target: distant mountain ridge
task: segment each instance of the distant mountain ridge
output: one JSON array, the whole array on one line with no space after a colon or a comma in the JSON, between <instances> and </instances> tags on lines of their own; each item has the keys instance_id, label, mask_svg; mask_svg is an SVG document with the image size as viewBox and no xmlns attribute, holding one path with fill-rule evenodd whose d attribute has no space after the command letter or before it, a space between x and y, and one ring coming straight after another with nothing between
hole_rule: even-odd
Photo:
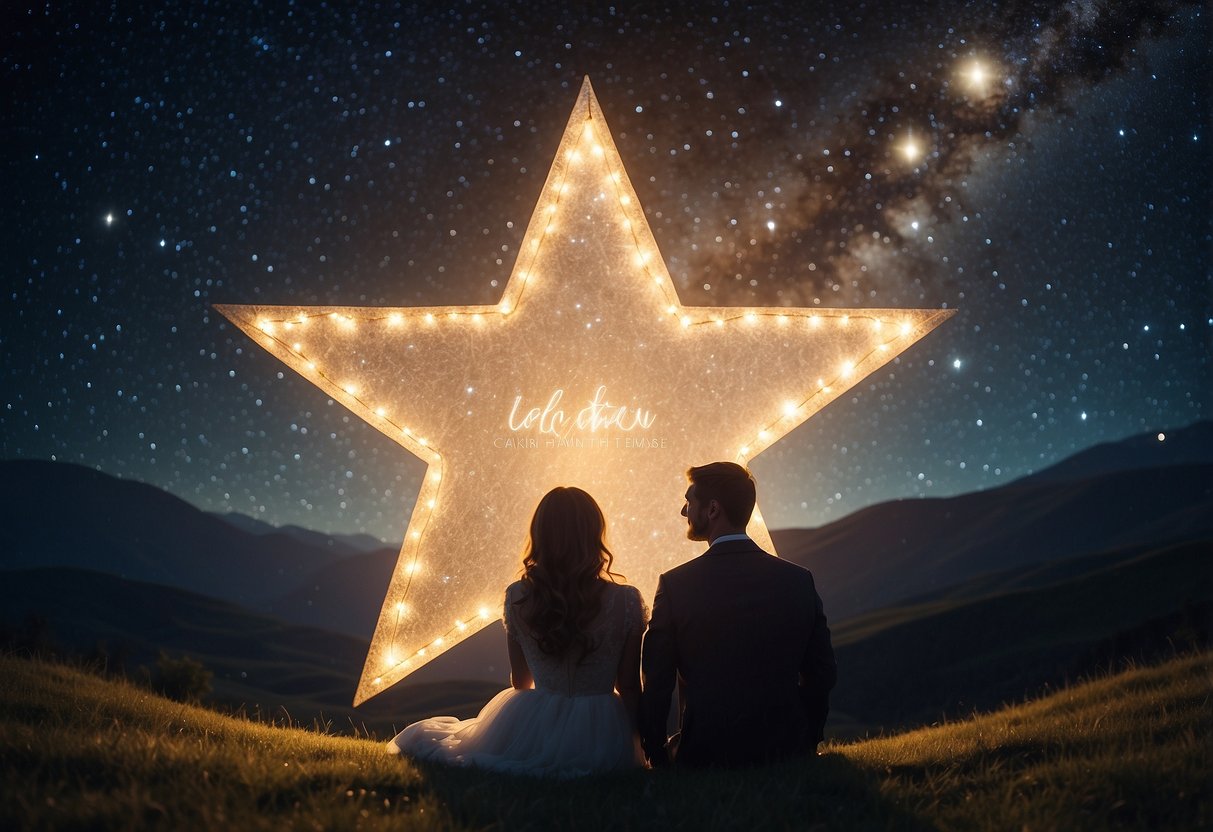
<instances>
[{"instance_id":1,"label":"distant mountain ridge","mask_svg":"<svg viewBox=\"0 0 1213 832\"><path fill-rule=\"evenodd\" d=\"M95 570L133 579L174 586L270 612L275 600L301 586L314 572L351 555L343 546L328 545L329 536L318 533L262 532L254 533L201 510L162 489L136 481L120 479L76 464L35 460L0 461L0 569L64 566Z\"/></svg>"},{"instance_id":2,"label":"distant mountain ridge","mask_svg":"<svg viewBox=\"0 0 1213 832\"><path fill-rule=\"evenodd\" d=\"M325 547L342 556L349 556L366 553L391 547L383 541L369 534L341 534L320 532L292 524L276 526L261 520L236 512L221 513L211 512L212 515L235 527L256 535L287 534L310 546Z\"/></svg>"},{"instance_id":3,"label":"distant mountain ridge","mask_svg":"<svg viewBox=\"0 0 1213 832\"><path fill-rule=\"evenodd\" d=\"M1078 480L1031 480L949 498L903 500L872 506L819 529L778 530L771 533L781 556L812 570L831 619L840 620L915 596L927 595L979 576L1083 554L1142 544L1156 544L1213 538L1213 464L1118 471Z\"/></svg>"},{"instance_id":4,"label":"distant mountain ridge","mask_svg":"<svg viewBox=\"0 0 1213 832\"><path fill-rule=\"evenodd\" d=\"M1134 435L1117 441L1101 443L1076 453L1044 469L1021 478L1014 482L1055 482L1070 481L1114 472L1199 464L1213 464L1213 421L1199 421L1182 428Z\"/></svg>"}]
</instances>

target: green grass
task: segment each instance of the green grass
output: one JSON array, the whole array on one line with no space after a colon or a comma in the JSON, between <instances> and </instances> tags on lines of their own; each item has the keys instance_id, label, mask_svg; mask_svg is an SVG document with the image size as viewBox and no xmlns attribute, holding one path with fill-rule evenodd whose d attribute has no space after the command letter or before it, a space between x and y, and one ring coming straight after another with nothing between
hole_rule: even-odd
<instances>
[{"instance_id":1,"label":"green grass","mask_svg":"<svg viewBox=\"0 0 1213 832\"><path fill-rule=\"evenodd\" d=\"M973 719L891 737L829 746L819 758L740 772L639 772L558 783L413 764L385 755L379 742L248 722L165 700L146 691L55 665L0 657L0 829L490 829L499 828L660 829L1196 829L1213 825L1213 749L1213 658L1206 654L1115 676Z\"/></svg>"}]
</instances>

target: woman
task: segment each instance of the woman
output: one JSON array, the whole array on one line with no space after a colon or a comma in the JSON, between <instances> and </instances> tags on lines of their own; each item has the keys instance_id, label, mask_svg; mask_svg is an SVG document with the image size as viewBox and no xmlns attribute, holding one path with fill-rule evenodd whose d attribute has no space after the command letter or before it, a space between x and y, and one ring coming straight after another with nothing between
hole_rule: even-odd
<instances>
[{"instance_id":1,"label":"woman","mask_svg":"<svg viewBox=\"0 0 1213 832\"><path fill-rule=\"evenodd\" d=\"M506 588L504 609L512 687L496 695L475 718L434 717L408 726L389 743L388 750L421 759L522 774L569 777L638 766L643 762L636 731L640 646L646 615L638 589L614 582L619 576L610 570L614 558L604 542L605 521L601 509L586 491L562 486L543 496L531 521L530 536L523 560L523 576Z\"/></svg>"}]
</instances>

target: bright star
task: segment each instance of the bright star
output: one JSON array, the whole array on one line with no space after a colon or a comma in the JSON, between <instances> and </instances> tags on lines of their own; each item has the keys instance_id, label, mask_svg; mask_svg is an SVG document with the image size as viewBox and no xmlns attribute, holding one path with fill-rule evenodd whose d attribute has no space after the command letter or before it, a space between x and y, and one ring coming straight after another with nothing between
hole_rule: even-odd
<instances>
[{"instance_id":1,"label":"bright star","mask_svg":"<svg viewBox=\"0 0 1213 832\"><path fill-rule=\"evenodd\" d=\"M425 308L222 306L217 308L260 345L428 465L387 591L354 702L375 696L498 617L503 589L517 575L528 521L541 495L557 485L578 485L596 497L607 516L615 567L650 597L660 573L702 552L702 545L687 541L680 513L687 466L724 458L746 463L954 314L952 310L683 307L587 79L581 90L501 300L497 305ZM759 510L747 531L765 547L774 550ZM467 408L467 388L476 389L477 408Z\"/></svg>"}]
</instances>

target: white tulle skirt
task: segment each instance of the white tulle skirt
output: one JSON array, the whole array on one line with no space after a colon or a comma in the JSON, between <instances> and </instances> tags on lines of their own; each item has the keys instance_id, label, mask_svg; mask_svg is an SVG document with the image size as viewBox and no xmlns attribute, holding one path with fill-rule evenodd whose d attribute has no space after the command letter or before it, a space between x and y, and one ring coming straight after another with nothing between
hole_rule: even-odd
<instances>
[{"instance_id":1,"label":"white tulle skirt","mask_svg":"<svg viewBox=\"0 0 1213 832\"><path fill-rule=\"evenodd\" d=\"M389 753L404 754L417 759L526 775L568 778L641 766L643 759L638 741L631 729L624 704L616 693L580 696L567 696L543 690L517 690L512 688L502 691L486 704L477 717L461 720L451 717L434 717L409 725L387 744Z\"/></svg>"}]
</instances>

